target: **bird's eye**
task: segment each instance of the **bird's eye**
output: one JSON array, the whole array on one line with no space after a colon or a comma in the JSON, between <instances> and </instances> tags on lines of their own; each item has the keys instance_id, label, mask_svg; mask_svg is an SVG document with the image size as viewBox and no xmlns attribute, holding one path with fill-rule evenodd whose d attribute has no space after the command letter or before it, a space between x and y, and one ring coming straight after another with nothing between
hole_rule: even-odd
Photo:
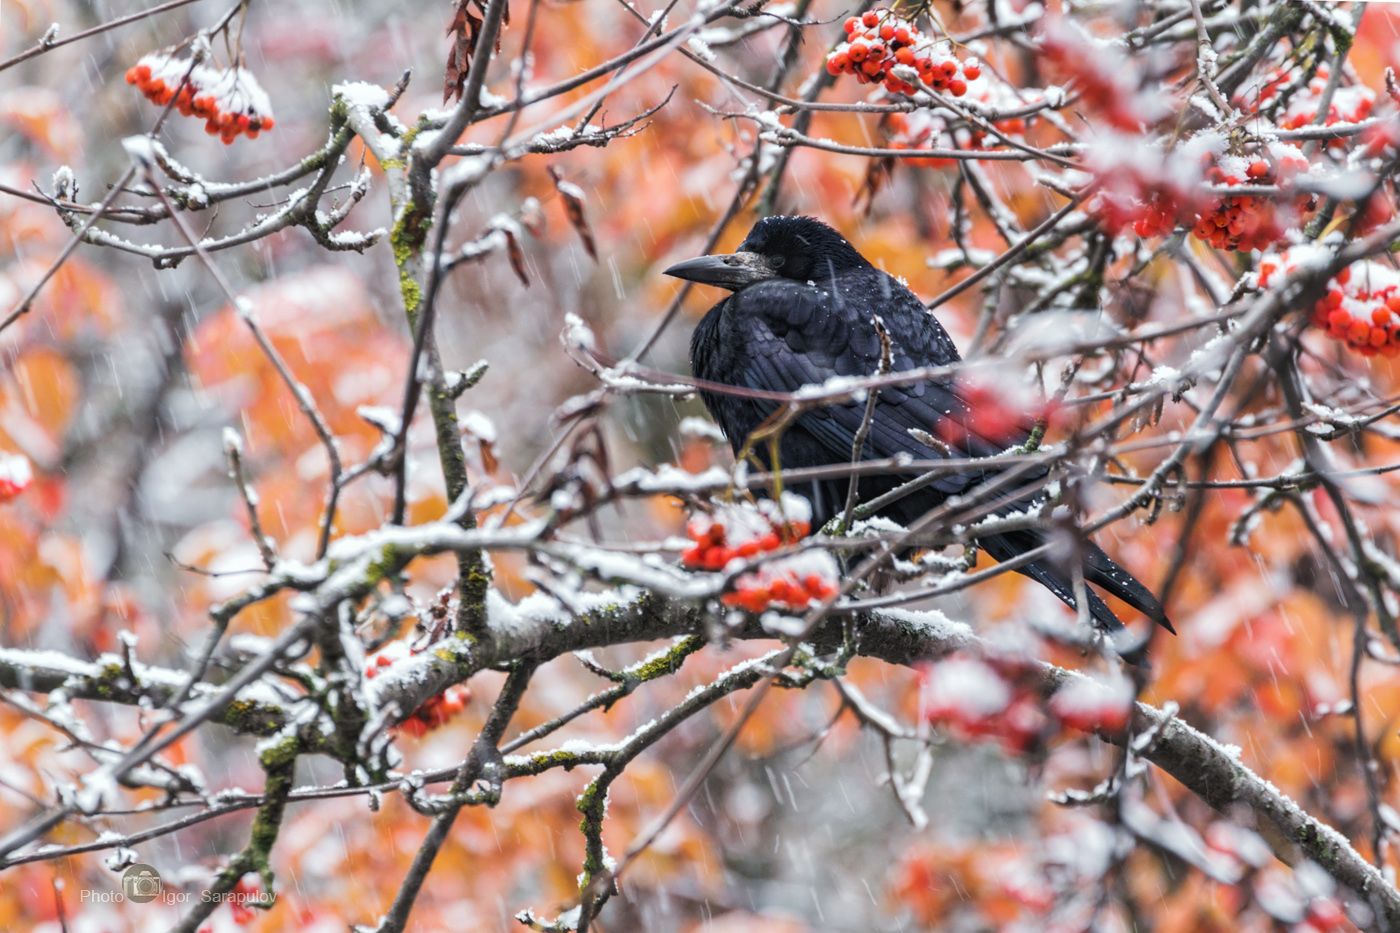
<instances>
[{"instance_id":1,"label":"bird's eye","mask_svg":"<svg viewBox=\"0 0 1400 933\"><path fill-rule=\"evenodd\" d=\"M786 260L786 257L781 255L777 255L769 257L769 262L772 268L777 269L781 268L784 264Z\"/></svg>"}]
</instances>

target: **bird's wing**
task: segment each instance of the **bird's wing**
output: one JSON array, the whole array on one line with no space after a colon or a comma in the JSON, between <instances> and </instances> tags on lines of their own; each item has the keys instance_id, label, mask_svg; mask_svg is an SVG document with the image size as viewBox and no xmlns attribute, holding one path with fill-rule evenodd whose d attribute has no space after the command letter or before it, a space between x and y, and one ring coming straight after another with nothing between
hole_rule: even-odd
<instances>
[{"instance_id":1,"label":"bird's wing","mask_svg":"<svg viewBox=\"0 0 1400 933\"><path fill-rule=\"evenodd\" d=\"M741 387L792 392L811 385L820 385L833 376L869 376L880 371L881 343L873 319L878 312L885 321L900 314L900 327L891 326L893 370L898 371L953 362L957 356L942 329L920 334L918 327L939 328L910 294L902 307L900 295L854 296L791 281L772 281L745 288L729 299L737 366L733 376ZM925 380L911 385L881 389L861 458L880 459L905 454L921 459L988 456L1006 449L1008 440L996 441L979 433L968 403L951 380ZM855 401L815 408L803 414L797 423L819 441L834 462L847 461L864 417L865 402ZM945 475L931 485L945 494L959 493L985 477L978 471ZM925 432L947 444L945 451L920 442L910 431ZM1010 444L1025 435L1018 431Z\"/></svg>"}]
</instances>

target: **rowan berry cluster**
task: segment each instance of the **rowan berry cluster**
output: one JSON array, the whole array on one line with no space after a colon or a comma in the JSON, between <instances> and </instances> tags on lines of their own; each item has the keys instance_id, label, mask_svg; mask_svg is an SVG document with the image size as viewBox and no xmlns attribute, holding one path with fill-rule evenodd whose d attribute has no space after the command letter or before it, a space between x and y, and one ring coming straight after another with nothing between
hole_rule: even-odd
<instances>
[{"instance_id":1,"label":"rowan berry cluster","mask_svg":"<svg viewBox=\"0 0 1400 933\"><path fill-rule=\"evenodd\" d=\"M1063 726L1085 732L1096 731L1118 734L1128 726L1132 711L1133 691L1125 679L1106 681L1085 677L1077 679L1062 687L1051 697L1048 705L1051 714Z\"/></svg>"},{"instance_id":2,"label":"rowan berry cluster","mask_svg":"<svg viewBox=\"0 0 1400 933\"><path fill-rule=\"evenodd\" d=\"M1331 75L1329 66L1325 63L1318 66L1305 85L1295 88L1296 83L1302 76L1297 67L1276 69L1267 76L1256 94L1250 88L1241 93L1239 102L1251 112L1265 111L1277 100L1284 101L1274 119L1279 127L1291 130L1314 124ZM1372 114L1376 100L1375 91L1361 84L1351 84L1334 88L1323 123L1328 126L1364 121ZM1339 137L1329 141L1329 147L1342 148L1348 144L1348 137Z\"/></svg>"},{"instance_id":3,"label":"rowan berry cluster","mask_svg":"<svg viewBox=\"0 0 1400 933\"><path fill-rule=\"evenodd\" d=\"M818 573L801 574L791 571L770 572L765 574L745 575L733 592L725 594L721 599L725 605L757 614L774 607L798 610L836 596L837 590L835 583Z\"/></svg>"},{"instance_id":4,"label":"rowan berry cluster","mask_svg":"<svg viewBox=\"0 0 1400 933\"><path fill-rule=\"evenodd\" d=\"M0 451L0 502L5 502L15 498L22 493L32 484L33 478L32 469L28 458L20 454L7 454Z\"/></svg>"},{"instance_id":5,"label":"rowan berry cluster","mask_svg":"<svg viewBox=\"0 0 1400 933\"><path fill-rule=\"evenodd\" d=\"M1049 725L1038 696L1031 688L1021 664L996 658L982 659L965 656L954 656L921 669L921 713L927 721L944 729L961 741L992 740L1012 753L1025 753L1043 744Z\"/></svg>"},{"instance_id":6,"label":"rowan berry cluster","mask_svg":"<svg viewBox=\"0 0 1400 933\"><path fill-rule=\"evenodd\" d=\"M1331 338L1366 356L1380 355L1390 357L1400 354L1400 273L1386 264L1363 260L1343 269L1328 282L1326 293L1312 308L1312 323ZM1325 257L1325 249L1313 246L1299 246L1277 255L1265 256L1260 263L1258 273L1260 287L1268 288L1279 273L1290 274L1301 264Z\"/></svg>"},{"instance_id":7,"label":"rowan berry cluster","mask_svg":"<svg viewBox=\"0 0 1400 933\"><path fill-rule=\"evenodd\" d=\"M1183 206L1190 202L1190 195L1130 170L1113 178L1107 178L1087 206L1088 211L1106 231L1116 236L1130 229L1138 236L1145 238L1169 234L1179 225L1181 216L1189 211Z\"/></svg>"},{"instance_id":8,"label":"rowan berry cluster","mask_svg":"<svg viewBox=\"0 0 1400 933\"><path fill-rule=\"evenodd\" d=\"M921 711L925 719L964 741L992 740L1011 753L1025 753L1040 747L1063 727L1083 731L1121 732L1128 725L1134 694L1126 681L1108 682L1084 677L1061 688L1045 704L1040 700L1033 667L1020 659L991 656L984 658L956 655L921 668Z\"/></svg>"},{"instance_id":9,"label":"rowan berry cluster","mask_svg":"<svg viewBox=\"0 0 1400 933\"><path fill-rule=\"evenodd\" d=\"M265 899L265 893L256 875L246 874L234 885L229 902L233 921L242 927L250 924L257 918L257 912L248 904Z\"/></svg>"},{"instance_id":10,"label":"rowan berry cluster","mask_svg":"<svg viewBox=\"0 0 1400 933\"><path fill-rule=\"evenodd\" d=\"M1369 127L1359 135L1364 157L1373 158L1393 154L1400 146L1400 118L1392 112L1389 117Z\"/></svg>"},{"instance_id":11,"label":"rowan berry cluster","mask_svg":"<svg viewBox=\"0 0 1400 933\"><path fill-rule=\"evenodd\" d=\"M1282 203L1269 196L1217 194L1206 199L1193 224L1192 231L1198 238L1220 249L1243 251L1266 249L1279 241L1287 229L1313 207L1312 197L1303 194ZM1286 185L1293 176L1308 169L1308 162L1295 147L1274 144L1268 150L1246 155L1222 155L1206 168L1207 181L1221 187Z\"/></svg>"},{"instance_id":12,"label":"rowan berry cluster","mask_svg":"<svg viewBox=\"0 0 1400 933\"><path fill-rule=\"evenodd\" d=\"M847 19L844 26L847 37L827 56L826 65L829 74L853 74L860 83L883 84L890 93L913 95L917 86L894 74L897 66L905 66L913 70L923 84L961 98L967 91L969 82L977 80L981 73L981 65L975 57L960 62L948 41L930 39L908 20L887 9L875 9Z\"/></svg>"},{"instance_id":13,"label":"rowan berry cluster","mask_svg":"<svg viewBox=\"0 0 1400 933\"><path fill-rule=\"evenodd\" d=\"M418 738L445 724L463 710L471 698L470 688L458 683L449 687L441 693L429 698L408 717L394 727L395 730ZM367 659L365 674L366 679L373 679L386 669L416 653L400 641L390 643Z\"/></svg>"},{"instance_id":14,"label":"rowan berry cluster","mask_svg":"<svg viewBox=\"0 0 1400 933\"><path fill-rule=\"evenodd\" d=\"M164 106L174 101L176 109L184 116L196 116L204 119L207 134L220 136L224 144L231 144L240 134L255 140L261 132L270 131L275 124L269 99L251 72L241 68L218 69L161 53L145 55L126 72L126 82L136 86L151 102Z\"/></svg>"},{"instance_id":15,"label":"rowan berry cluster","mask_svg":"<svg viewBox=\"0 0 1400 933\"><path fill-rule=\"evenodd\" d=\"M959 450L969 450L975 440L1007 446L1018 443L1035 422L1053 417L1060 412L1059 406L1019 380L995 381L979 373L957 379L955 388L957 395L963 402L965 411L953 417L939 419L935 427L935 434L938 439Z\"/></svg>"},{"instance_id":16,"label":"rowan berry cluster","mask_svg":"<svg viewBox=\"0 0 1400 933\"><path fill-rule=\"evenodd\" d=\"M686 534L694 544L682 553L682 564L693 569L721 571L732 561L750 559L795 544L810 533L810 510L805 500L785 493L778 502L763 501L754 506L721 504L712 515L697 516L688 523ZM797 610L837 595L835 560L825 552L807 551L771 560L737 578L734 589L720 597L725 605L757 614L771 608Z\"/></svg>"},{"instance_id":17,"label":"rowan berry cluster","mask_svg":"<svg viewBox=\"0 0 1400 933\"><path fill-rule=\"evenodd\" d=\"M1193 223L1202 179L1200 167L1209 159L1209 148L1215 142L1203 136L1189 139L1171 151L1157 147L1144 147L1138 136L1104 131L1086 156L1094 181L1094 192L1084 209L1109 233L1116 236L1130 230L1143 238L1167 234L1183 223Z\"/></svg>"},{"instance_id":18,"label":"rowan berry cluster","mask_svg":"<svg viewBox=\"0 0 1400 933\"><path fill-rule=\"evenodd\" d=\"M1130 67L1119 51L1109 45L1096 41L1072 21L1061 17L1046 17L1038 29L1040 60L1049 72L1068 82L1078 94L1081 108L1117 129L1136 132L1146 125L1152 125L1170 113L1170 109L1159 94L1139 90L1135 83L1136 69Z\"/></svg>"},{"instance_id":19,"label":"rowan berry cluster","mask_svg":"<svg viewBox=\"0 0 1400 933\"><path fill-rule=\"evenodd\" d=\"M682 553L682 563L688 567L712 571L722 570L731 560L750 558L762 553L775 551L804 537L811 532L807 521L780 521L770 523L767 530L756 537L749 536L747 528L739 532L739 540L731 540L730 531L725 522L716 517L702 516L689 521L685 534L694 544Z\"/></svg>"}]
</instances>

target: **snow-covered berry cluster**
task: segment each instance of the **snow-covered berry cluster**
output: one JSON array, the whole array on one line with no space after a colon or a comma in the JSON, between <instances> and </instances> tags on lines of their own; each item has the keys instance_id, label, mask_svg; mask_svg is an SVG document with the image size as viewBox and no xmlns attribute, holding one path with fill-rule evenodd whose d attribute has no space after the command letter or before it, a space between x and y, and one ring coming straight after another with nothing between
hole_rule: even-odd
<instances>
[{"instance_id":1,"label":"snow-covered berry cluster","mask_svg":"<svg viewBox=\"0 0 1400 933\"><path fill-rule=\"evenodd\" d=\"M1266 111L1277 100L1281 101L1280 108L1273 118L1279 127L1291 130L1314 124L1331 75L1328 64L1319 65L1305 85L1296 88L1296 82L1302 77L1296 66L1277 68L1266 77L1256 93L1253 87L1245 88L1238 97L1238 103L1252 112ZM1335 87L1323 123L1328 126L1359 122L1371 116L1376 102L1375 92L1361 83ZM1339 137L1328 142L1331 147L1342 148L1348 144L1349 137Z\"/></svg>"},{"instance_id":2,"label":"snow-covered berry cluster","mask_svg":"<svg viewBox=\"0 0 1400 933\"><path fill-rule=\"evenodd\" d=\"M775 519L767 515L763 516L766 524L755 534L747 521L740 520L739 525L732 530L720 516L702 515L691 520L687 525L686 533L694 545L682 553L682 561L687 567L713 571L721 570L732 560L750 558L762 553L775 551L804 537L811 532L808 521Z\"/></svg>"},{"instance_id":3,"label":"snow-covered berry cluster","mask_svg":"<svg viewBox=\"0 0 1400 933\"><path fill-rule=\"evenodd\" d=\"M1202 133L1170 150L1147 150L1124 134L1106 134L1087 158L1094 178L1094 192L1085 210L1114 236L1130 230L1141 237L1161 236L1185 225L1200 239L1220 249L1239 251L1262 250L1272 247L1315 206L1311 195L1283 193L1310 167L1300 149L1282 142L1233 143L1216 133ZM1231 195L1221 190L1233 187L1277 187L1281 192ZM1217 190L1202 191L1207 184Z\"/></svg>"},{"instance_id":4,"label":"snow-covered berry cluster","mask_svg":"<svg viewBox=\"0 0 1400 933\"><path fill-rule=\"evenodd\" d=\"M1043 742L1049 725L1038 696L1026 681L1021 665L996 658L983 659L967 656L953 656L927 666L920 671L921 688L920 703L923 716L927 721L946 730L957 739L964 741L990 740L1013 753L1025 753Z\"/></svg>"},{"instance_id":5,"label":"snow-covered berry cluster","mask_svg":"<svg viewBox=\"0 0 1400 933\"><path fill-rule=\"evenodd\" d=\"M1390 358L1400 353L1400 272L1386 264L1363 260L1345 268L1329 281L1326 292L1312 309L1312 323L1329 337L1366 356L1382 355ZM1261 259L1258 270L1259 285L1265 289L1274 284L1279 273L1290 274L1301 265L1325 259L1328 254L1324 247L1302 245Z\"/></svg>"},{"instance_id":6,"label":"snow-covered berry cluster","mask_svg":"<svg viewBox=\"0 0 1400 933\"><path fill-rule=\"evenodd\" d=\"M1113 733L1126 729L1132 712L1133 690L1126 679L1102 680L1089 677L1078 678L1060 689L1044 704L1036 688L1037 674L1032 666L1017 658L954 655L920 669L922 716L963 741L990 740L1012 753L1023 753L1039 747L1062 728Z\"/></svg>"},{"instance_id":7,"label":"snow-covered berry cluster","mask_svg":"<svg viewBox=\"0 0 1400 933\"><path fill-rule=\"evenodd\" d=\"M827 56L826 65L829 74L852 74L862 83L883 84L890 93L915 94L916 86L894 73L900 65L913 70L923 84L960 98L968 91L968 83L980 77L981 66L977 59L958 60L950 42L928 38L911 22L887 9L875 9L847 19L844 26L847 37Z\"/></svg>"},{"instance_id":8,"label":"snow-covered berry cluster","mask_svg":"<svg viewBox=\"0 0 1400 933\"><path fill-rule=\"evenodd\" d=\"M712 514L698 515L688 523L686 532L693 545L682 553L682 564L693 569L716 571L725 569L732 561L749 559L790 546L810 534L810 509L805 499L785 493L779 501L763 500L754 505L720 504ZM734 588L721 597L723 604L758 614L770 608L798 610L836 595L837 569L833 558L824 551L805 551L777 558L737 577Z\"/></svg>"},{"instance_id":9,"label":"snow-covered berry cluster","mask_svg":"<svg viewBox=\"0 0 1400 933\"><path fill-rule=\"evenodd\" d=\"M1152 125L1170 113L1170 108L1158 93L1138 89L1138 70L1132 67L1119 50L1110 44L1096 41L1075 22L1064 17L1051 16L1044 18L1038 27L1039 59L1048 72L1067 82L1078 95L1081 108L1113 127L1127 131L1138 131L1145 125Z\"/></svg>"},{"instance_id":10,"label":"snow-covered berry cluster","mask_svg":"<svg viewBox=\"0 0 1400 933\"><path fill-rule=\"evenodd\" d=\"M909 150L952 149L974 151L995 147L1000 142L980 127L958 120L941 110L922 109L907 113L890 113L883 124L890 148ZM984 78L970 83L966 99L981 105L988 112L1011 111L1025 107L1028 100L1017 98L1008 86L1001 82ZM1018 116L994 120L993 125L1003 134L1013 137L1022 137L1028 128L1028 119ZM911 163L937 167L949 167L955 164L954 158L908 158Z\"/></svg>"},{"instance_id":11,"label":"snow-covered berry cluster","mask_svg":"<svg viewBox=\"0 0 1400 933\"><path fill-rule=\"evenodd\" d=\"M15 498L22 493L32 484L33 478L32 470L29 459L21 454L9 454L0 452L0 502L5 502Z\"/></svg>"},{"instance_id":12,"label":"snow-covered berry cluster","mask_svg":"<svg viewBox=\"0 0 1400 933\"><path fill-rule=\"evenodd\" d=\"M832 579L820 572L806 572L787 566L777 567L766 567L761 571L741 577L734 591L723 595L722 602L726 605L757 614L771 608L800 610L833 597L837 592L837 587Z\"/></svg>"},{"instance_id":13,"label":"snow-covered berry cluster","mask_svg":"<svg viewBox=\"0 0 1400 933\"><path fill-rule=\"evenodd\" d=\"M1313 207L1313 198L1304 194L1281 202L1269 196L1215 194L1205 199L1192 227L1192 232L1200 239L1220 249L1246 251L1267 249L1277 243L1288 229ZM1206 169L1207 181L1219 187L1249 186L1286 186L1291 179L1308 168L1307 160L1296 147L1275 144L1248 155L1225 154L1216 158Z\"/></svg>"},{"instance_id":14,"label":"snow-covered berry cluster","mask_svg":"<svg viewBox=\"0 0 1400 933\"><path fill-rule=\"evenodd\" d=\"M1392 112L1388 116L1369 127L1358 136L1365 158L1374 158L1391 155L1400 147L1400 116Z\"/></svg>"},{"instance_id":15,"label":"snow-covered berry cluster","mask_svg":"<svg viewBox=\"0 0 1400 933\"><path fill-rule=\"evenodd\" d=\"M270 899L262 887L259 879L255 874L249 873L240 878L230 893L228 899L234 923L241 926L250 925L257 917L256 911L250 904L269 901Z\"/></svg>"},{"instance_id":16,"label":"snow-covered berry cluster","mask_svg":"<svg viewBox=\"0 0 1400 933\"><path fill-rule=\"evenodd\" d=\"M1048 703L1050 712L1062 726L1086 732L1119 733L1127 727L1131 717L1134 694L1130 683L1124 678L1106 680L1084 677L1076 679L1057 690Z\"/></svg>"},{"instance_id":17,"label":"snow-covered berry cluster","mask_svg":"<svg viewBox=\"0 0 1400 933\"><path fill-rule=\"evenodd\" d=\"M1156 146L1146 147L1138 135L1103 131L1084 157L1093 178L1093 193L1084 209L1107 231L1115 236L1131 231L1144 238L1168 234L1181 225L1193 223L1203 178L1202 169L1217 141L1204 137L1191 138L1172 150Z\"/></svg>"},{"instance_id":18,"label":"snow-covered berry cluster","mask_svg":"<svg viewBox=\"0 0 1400 933\"><path fill-rule=\"evenodd\" d=\"M463 684L456 684L425 701L408 717L394 727L396 731L418 737L445 724L462 711L471 698L470 688ZM403 641L395 641L386 645L379 651L367 658L365 673L366 679L373 679L390 667L415 654Z\"/></svg>"},{"instance_id":19,"label":"snow-covered berry cluster","mask_svg":"<svg viewBox=\"0 0 1400 933\"><path fill-rule=\"evenodd\" d=\"M1095 173L1097 189L1085 208L1106 231L1116 236L1130 229L1139 237L1146 238L1168 234L1178 226L1183 216L1194 213L1189 209L1195 194L1157 173L1149 171L1145 164L1118 163Z\"/></svg>"},{"instance_id":20,"label":"snow-covered berry cluster","mask_svg":"<svg viewBox=\"0 0 1400 933\"><path fill-rule=\"evenodd\" d=\"M935 426L935 438L959 450L975 449L974 444L988 442L1005 446L1019 443L1035 422L1056 417L1062 409L1052 400L1048 400L1025 381L1014 379L998 379L981 371L956 379L954 390L963 403L964 411L939 420Z\"/></svg>"},{"instance_id":21,"label":"snow-covered berry cluster","mask_svg":"<svg viewBox=\"0 0 1400 933\"><path fill-rule=\"evenodd\" d=\"M1169 234L1177 227L1179 216L1182 212L1181 202L1172 191L1144 186L1136 196L1126 196L1120 191L1100 191L1088 208L1105 229L1116 235L1130 228L1138 237L1147 238Z\"/></svg>"},{"instance_id":22,"label":"snow-covered berry cluster","mask_svg":"<svg viewBox=\"0 0 1400 933\"><path fill-rule=\"evenodd\" d=\"M138 87L146 97L156 104L164 106L174 101L176 109L184 116L196 116L204 119L207 134L220 136L224 144L231 144L240 134L255 140L260 133L273 129L275 123L269 99L252 73L241 67L222 69L194 63L188 58L177 58L164 53L153 53L144 56L126 72L126 81Z\"/></svg>"}]
</instances>

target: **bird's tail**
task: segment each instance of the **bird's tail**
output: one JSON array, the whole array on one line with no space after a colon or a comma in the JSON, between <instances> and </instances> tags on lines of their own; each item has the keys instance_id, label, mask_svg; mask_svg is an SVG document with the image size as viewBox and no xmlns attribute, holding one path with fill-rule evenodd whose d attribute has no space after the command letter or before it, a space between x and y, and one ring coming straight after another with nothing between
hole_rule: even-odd
<instances>
[{"instance_id":1,"label":"bird's tail","mask_svg":"<svg viewBox=\"0 0 1400 933\"><path fill-rule=\"evenodd\" d=\"M1174 634L1175 630L1158 601L1149 589L1110 558L1101 548L1087 541L1084 550L1084 575L1086 582L1094 584L1122 600ZM1072 608L1077 608L1071 577L1051 560L1041 559L1017 569L1035 580ZM978 542L988 553L1000 562L1045 544L1045 538L1040 532L1024 530L984 538ZM1110 633L1124 629L1123 624L1098 594L1085 587L1089 616L1099 628ZM1125 653L1125 660L1135 660Z\"/></svg>"},{"instance_id":2,"label":"bird's tail","mask_svg":"<svg viewBox=\"0 0 1400 933\"><path fill-rule=\"evenodd\" d=\"M1096 584L1141 612L1154 622L1173 634L1177 634L1159 601L1149 589L1114 561L1100 548L1091 542L1086 542L1085 555L1085 577L1087 581Z\"/></svg>"}]
</instances>

